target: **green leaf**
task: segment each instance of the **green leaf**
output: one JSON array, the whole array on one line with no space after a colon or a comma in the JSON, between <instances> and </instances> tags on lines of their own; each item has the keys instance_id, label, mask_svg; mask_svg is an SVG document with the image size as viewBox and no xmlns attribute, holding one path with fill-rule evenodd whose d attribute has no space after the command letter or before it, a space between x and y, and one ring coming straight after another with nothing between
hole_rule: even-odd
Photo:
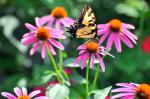
<instances>
[{"instance_id":1,"label":"green leaf","mask_svg":"<svg viewBox=\"0 0 150 99\"><path fill-rule=\"evenodd\" d=\"M110 86L101 90L97 90L90 92L93 93L94 93L94 99L105 99L105 98L108 94L110 91L112 87L113 86Z\"/></svg>"},{"instance_id":2,"label":"green leaf","mask_svg":"<svg viewBox=\"0 0 150 99\"><path fill-rule=\"evenodd\" d=\"M49 99L64 99L68 96L70 92L68 87L65 85L60 84L56 84L56 85L48 87L46 93L47 96L51 98Z\"/></svg>"}]
</instances>

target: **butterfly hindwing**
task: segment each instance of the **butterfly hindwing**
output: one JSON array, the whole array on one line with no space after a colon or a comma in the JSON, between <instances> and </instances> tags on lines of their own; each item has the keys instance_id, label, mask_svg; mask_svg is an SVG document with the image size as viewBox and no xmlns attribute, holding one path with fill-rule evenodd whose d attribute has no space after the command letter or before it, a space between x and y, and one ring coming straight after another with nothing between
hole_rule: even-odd
<instances>
[{"instance_id":1,"label":"butterfly hindwing","mask_svg":"<svg viewBox=\"0 0 150 99\"><path fill-rule=\"evenodd\" d=\"M86 5L85 5L81 12L79 17L77 21L72 25L68 28L68 32L69 32L71 33L73 37L78 38L94 38L96 35L96 30L95 17L94 13L91 8L90 6Z\"/></svg>"}]
</instances>

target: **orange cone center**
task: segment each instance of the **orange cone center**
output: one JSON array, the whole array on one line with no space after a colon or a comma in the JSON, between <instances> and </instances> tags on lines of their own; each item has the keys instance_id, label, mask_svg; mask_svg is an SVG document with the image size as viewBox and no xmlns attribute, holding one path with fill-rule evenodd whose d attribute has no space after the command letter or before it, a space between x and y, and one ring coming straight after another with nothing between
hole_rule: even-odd
<instances>
[{"instance_id":1,"label":"orange cone center","mask_svg":"<svg viewBox=\"0 0 150 99\"><path fill-rule=\"evenodd\" d=\"M32 99L28 96L22 95L24 96L20 96L16 99Z\"/></svg>"},{"instance_id":2,"label":"orange cone center","mask_svg":"<svg viewBox=\"0 0 150 99\"><path fill-rule=\"evenodd\" d=\"M85 44L86 45L86 49L87 49L89 53L93 53L98 52L99 47L97 43L93 41L91 41Z\"/></svg>"},{"instance_id":3,"label":"orange cone center","mask_svg":"<svg viewBox=\"0 0 150 99\"><path fill-rule=\"evenodd\" d=\"M119 32L121 29L122 22L121 21L117 19L114 19L109 22L110 25L110 29L115 32Z\"/></svg>"},{"instance_id":4,"label":"orange cone center","mask_svg":"<svg viewBox=\"0 0 150 99\"><path fill-rule=\"evenodd\" d=\"M40 27L37 31L37 38L41 40L46 40L51 37L50 36L49 30L43 27Z\"/></svg>"},{"instance_id":5,"label":"orange cone center","mask_svg":"<svg viewBox=\"0 0 150 99\"><path fill-rule=\"evenodd\" d=\"M51 13L52 16L58 19L59 18L63 18L67 17L67 13L65 8L60 6L57 6L59 7L54 8Z\"/></svg>"}]
</instances>

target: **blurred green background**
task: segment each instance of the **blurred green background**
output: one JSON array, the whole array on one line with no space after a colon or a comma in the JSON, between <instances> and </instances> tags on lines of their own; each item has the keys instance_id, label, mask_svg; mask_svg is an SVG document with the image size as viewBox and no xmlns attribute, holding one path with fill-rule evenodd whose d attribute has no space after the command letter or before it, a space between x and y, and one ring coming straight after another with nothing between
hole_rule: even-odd
<instances>
[{"instance_id":1,"label":"blurred green background","mask_svg":"<svg viewBox=\"0 0 150 99\"><path fill-rule=\"evenodd\" d=\"M150 10L149 8L150 4L150 0L0 0L0 91L12 91L12 88L16 86L26 86L29 88L40 85L40 78L44 70L50 69L51 67L48 60L41 60L39 52L32 56L29 56L29 51L30 47L26 47L21 44L20 41L24 33L28 32L24 25L25 21L29 23L34 24L34 18L38 16L39 17L50 14L52 9L57 6L64 6L68 12L69 16L75 19L78 17L80 11L85 4L91 5L95 13L97 19L97 23L106 23L113 18L117 18L123 21L123 22L132 24L136 26L136 28L133 32L138 36L138 43L134 49L128 49L123 43L123 52L119 54L114 49L110 52L117 58L113 59L108 57L105 58L106 69L106 73L100 73L100 75L97 84L97 88L103 88L108 86L113 85L118 82L127 82L146 83L150 83L150 54L146 53L141 50L141 43L142 39L150 34ZM71 39L73 38L69 37L65 41L64 39L63 43L65 47L65 51L63 53L64 59L68 59L73 57L77 57L77 51L75 50L79 45L83 43L83 40ZM77 70L78 74L84 77L85 73L78 68L75 68L71 70L73 71ZM93 75L95 70L91 70L89 81L93 81ZM79 88L73 88L78 89Z\"/></svg>"}]
</instances>

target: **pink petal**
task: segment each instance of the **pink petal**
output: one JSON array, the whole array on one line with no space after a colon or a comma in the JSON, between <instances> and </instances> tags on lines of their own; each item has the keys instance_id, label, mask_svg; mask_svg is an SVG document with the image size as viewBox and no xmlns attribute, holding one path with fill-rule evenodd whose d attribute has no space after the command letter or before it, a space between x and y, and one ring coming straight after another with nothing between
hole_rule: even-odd
<instances>
[{"instance_id":1,"label":"pink petal","mask_svg":"<svg viewBox=\"0 0 150 99\"><path fill-rule=\"evenodd\" d=\"M107 32L100 38L99 43L100 44L102 44L109 34L110 32L108 29Z\"/></svg>"},{"instance_id":2,"label":"pink petal","mask_svg":"<svg viewBox=\"0 0 150 99\"><path fill-rule=\"evenodd\" d=\"M95 54L92 54L91 57L90 64L90 68L93 68L94 64L94 62Z\"/></svg>"},{"instance_id":3,"label":"pink petal","mask_svg":"<svg viewBox=\"0 0 150 99\"><path fill-rule=\"evenodd\" d=\"M64 50L64 46L62 44L51 38L51 39L48 40L51 42L52 46L53 45L58 48L62 50Z\"/></svg>"},{"instance_id":4,"label":"pink petal","mask_svg":"<svg viewBox=\"0 0 150 99\"><path fill-rule=\"evenodd\" d=\"M55 26L56 24L56 29L61 30L62 30L62 24L60 20L61 19L57 20L56 21Z\"/></svg>"},{"instance_id":5,"label":"pink petal","mask_svg":"<svg viewBox=\"0 0 150 99\"><path fill-rule=\"evenodd\" d=\"M133 34L127 30L123 29L122 30L121 32L127 36L129 38L136 44L137 37Z\"/></svg>"},{"instance_id":6,"label":"pink petal","mask_svg":"<svg viewBox=\"0 0 150 99\"><path fill-rule=\"evenodd\" d=\"M85 44L81 45L77 48L77 50L81 50L86 49L86 48Z\"/></svg>"},{"instance_id":7,"label":"pink petal","mask_svg":"<svg viewBox=\"0 0 150 99\"><path fill-rule=\"evenodd\" d=\"M117 88L115 89L114 89L110 92L133 92L135 91L131 88Z\"/></svg>"},{"instance_id":8,"label":"pink petal","mask_svg":"<svg viewBox=\"0 0 150 99\"><path fill-rule=\"evenodd\" d=\"M53 26L53 25L56 20L53 16L49 15L51 16L48 22L48 26Z\"/></svg>"},{"instance_id":9,"label":"pink petal","mask_svg":"<svg viewBox=\"0 0 150 99\"><path fill-rule=\"evenodd\" d=\"M62 34L54 33L51 32L50 34L52 38L65 39L67 38L63 35Z\"/></svg>"},{"instance_id":10,"label":"pink petal","mask_svg":"<svg viewBox=\"0 0 150 99\"><path fill-rule=\"evenodd\" d=\"M46 46L44 42L42 44L41 52L41 56L44 60L46 53Z\"/></svg>"},{"instance_id":11,"label":"pink petal","mask_svg":"<svg viewBox=\"0 0 150 99\"><path fill-rule=\"evenodd\" d=\"M71 18L68 17L66 18L61 19L62 24L66 27L68 27L74 23L75 21Z\"/></svg>"},{"instance_id":12,"label":"pink petal","mask_svg":"<svg viewBox=\"0 0 150 99\"><path fill-rule=\"evenodd\" d=\"M120 37L123 42L130 48L133 48L134 47L130 40L123 34L121 34Z\"/></svg>"},{"instance_id":13,"label":"pink petal","mask_svg":"<svg viewBox=\"0 0 150 99\"><path fill-rule=\"evenodd\" d=\"M41 96L39 97L34 98L36 99L49 99L49 97L45 96Z\"/></svg>"},{"instance_id":14,"label":"pink petal","mask_svg":"<svg viewBox=\"0 0 150 99\"><path fill-rule=\"evenodd\" d=\"M38 29L36 27L28 23L25 23L25 27L32 31L36 31Z\"/></svg>"},{"instance_id":15,"label":"pink petal","mask_svg":"<svg viewBox=\"0 0 150 99\"><path fill-rule=\"evenodd\" d=\"M73 63L75 66L78 62L79 64L79 60L80 62L84 55L85 54L83 54L79 56L78 56Z\"/></svg>"},{"instance_id":16,"label":"pink petal","mask_svg":"<svg viewBox=\"0 0 150 99\"><path fill-rule=\"evenodd\" d=\"M109 24L108 23L106 24L98 24L97 27L98 29L107 28L108 28Z\"/></svg>"},{"instance_id":17,"label":"pink petal","mask_svg":"<svg viewBox=\"0 0 150 99\"><path fill-rule=\"evenodd\" d=\"M114 34L114 43L116 48L119 53L121 52L121 44L120 39L118 34Z\"/></svg>"},{"instance_id":18,"label":"pink petal","mask_svg":"<svg viewBox=\"0 0 150 99\"><path fill-rule=\"evenodd\" d=\"M1 92L1 94L2 96L7 98L10 99L16 99L18 98L13 95L9 93L5 92Z\"/></svg>"},{"instance_id":19,"label":"pink petal","mask_svg":"<svg viewBox=\"0 0 150 99\"><path fill-rule=\"evenodd\" d=\"M103 61L101 57L97 52L96 55L99 61L101 66L102 72L105 72L105 66Z\"/></svg>"},{"instance_id":20,"label":"pink petal","mask_svg":"<svg viewBox=\"0 0 150 99\"><path fill-rule=\"evenodd\" d=\"M114 35L115 37L114 33L111 33L108 39L106 47L109 51L110 50L112 46L114 39Z\"/></svg>"},{"instance_id":21,"label":"pink petal","mask_svg":"<svg viewBox=\"0 0 150 99\"><path fill-rule=\"evenodd\" d=\"M129 29L135 29L135 27L133 25L129 24L122 23L122 28Z\"/></svg>"},{"instance_id":22,"label":"pink petal","mask_svg":"<svg viewBox=\"0 0 150 99\"><path fill-rule=\"evenodd\" d=\"M33 46L30 51L30 55L33 55L36 51L38 47L40 42L38 40Z\"/></svg>"},{"instance_id":23,"label":"pink petal","mask_svg":"<svg viewBox=\"0 0 150 99\"><path fill-rule=\"evenodd\" d=\"M80 52L79 50L79 55L81 55L85 53L87 51L85 50L81 50Z\"/></svg>"},{"instance_id":24,"label":"pink petal","mask_svg":"<svg viewBox=\"0 0 150 99\"><path fill-rule=\"evenodd\" d=\"M129 96L122 97L121 99L134 99L134 96L133 95L129 95Z\"/></svg>"},{"instance_id":25,"label":"pink petal","mask_svg":"<svg viewBox=\"0 0 150 99\"><path fill-rule=\"evenodd\" d=\"M40 22L40 18L36 17L35 20L36 24L38 28L42 26L42 23Z\"/></svg>"},{"instance_id":26,"label":"pink petal","mask_svg":"<svg viewBox=\"0 0 150 99\"><path fill-rule=\"evenodd\" d=\"M27 94L27 90L24 86L22 89L22 91L23 95L27 95L28 93Z\"/></svg>"},{"instance_id":27,"label":"pink petal","mask_svg":"<svg viewBox=\"0 0 150 99\"><path fill-rule=\"evenodd\" d=\"M82 59L81 68L81 69L85 69L84 68L86 64L87 59L88 60L89 55L88 51L87 53L85 53Z\"/></svg>"},{"instance_id":28,"label":"pink petal","mask_svg":"<svg viewBox=\"0 0 150 99\"><path fill-rule=\"evenodd\" d=\"M52 17L51 15L45 15L47 16L43 16L41 19L41 22L44 24L48 22L49 22Z\"/></svg>"},{"instance_id":29,"label":"pink petal","mask_svg":"<svg viewBox=\"0 0 150 99\"><path fill-rule=\"evenodd\" d=\"M27 46L35 42L36 41L36 37L27 37L29 38L25 38L21 39L21 41L23 44L23 45Z\"/></svg>"},{"instance_id":30,"label":"pink petal","mask_svg":"<svg viewBox=\"0 0 150 99\"><path fill-rule=\"evenodd\" d=\"M104 29L99 29L97 33L98 36L106 33L107 31L108 33L108 28L102 28Z\"/></svg>"},{"instance_id":31,"label":"pink petal","mask_svg":"<svg viewBox=\"0 0 150 99\"><path fill-rule=\"evenodd\" d=\"M14 89L14 93L15 92L17 96L21 96L22 94L21 90L19 89L21 88L15 87Z\"/></svg>"},{"instance_id":32,"label":"pink petal","mask_svg":"<svg viewBox=\"0 0 150 99\"><path fill-rule=\"evenodd\" d=\"M53 55L56 55L56 52L49 42L47 44L49 49Z\"/></svg>"},{"instance_id":33,"label":"pink petal","mask_svg":"<svg viewBox=\"0 0 150 99\"><path fill-rule=\"evenodd\" d=\"M29 95L30 99L31 98L39 94L40 93L42 92L39 90L38 90L31 92Z\"/></svg>"},{"instance_id":34,"label":"pink petal","mask_svg":"<svg viewBox=\"0 0 150 99\"><path fill-rule=\"evenodd\" d=\"M131 95L135 95L135 93L119 93L121 94L117 94L113 96L112 95L112 99L116 99L117 97L117 99L122 97Z\"/></svg>"},{"instance_id":35,"label":"pink petal","mask_svg":"<svg viewBox=\"0 0 150 99\"><path fill-rule=\"evenodd\" d=\"M130 88L135 88L137 87L131 84L125 83L118 83L115 85L120 86Z\"/></svg>"},{"instance_id":36,"label":"pink petal","mask_svg":"<svg viewBox=\"0 0 150 99\"><path fill-rule=\"evenodd\" d=\"M53 29L51 27L50 32L52 34L63 34L64 36L64 34L63 30L59 30Z\"/></svg>"},{"instance_id":37,"label":"pink petal","mask_svg":"<svg viewBox=\"0 0 150 99\"><path fill-rule=\"evenodd\" d=\"M30 32L25 34L24 33L23 38L34 37L35 37L36 34L34 32Z\"/></svg>"}]
</instances>

